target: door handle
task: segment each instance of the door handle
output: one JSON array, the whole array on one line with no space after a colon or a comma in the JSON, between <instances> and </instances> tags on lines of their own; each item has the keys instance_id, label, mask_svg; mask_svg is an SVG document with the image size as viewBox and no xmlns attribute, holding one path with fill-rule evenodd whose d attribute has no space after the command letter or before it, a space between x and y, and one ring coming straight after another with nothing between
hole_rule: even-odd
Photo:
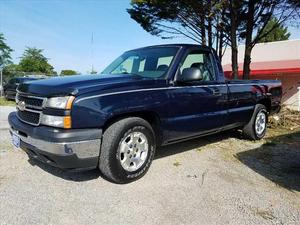
<instances>
[{"instance_id":1,"label":"door handle","mask_svg":"<svg viewBox=\"0 0 300 225\"><path fill-rule=\"evenodd\" d=\"M213 89L212 94L215 96L221 96L221 93L219 89Z\"/></svg>"}]
</instances>

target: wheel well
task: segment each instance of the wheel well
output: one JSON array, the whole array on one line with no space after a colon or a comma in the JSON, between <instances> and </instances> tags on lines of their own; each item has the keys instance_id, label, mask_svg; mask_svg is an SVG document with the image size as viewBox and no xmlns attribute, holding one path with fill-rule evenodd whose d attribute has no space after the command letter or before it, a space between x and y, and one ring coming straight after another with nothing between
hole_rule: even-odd
<instances>
[{"instance_id":1,"label":"wheel well","mask_svg":"<svg viewBox=\"0 0 300 225\"><path fill-rule=\"evenodd\" d=\"M162 136L161 123L160 118L158 114L152 111L143 111L139 112L134 112L117 115L114 116L108 119L105 123L103 127L103 132L112 124L115 122L125 118L132 117L137 117L141 118L145 120L151 125L155 135L156 140L156 144L159 145L162 143Z\"/></svg>"},{"instance_id":2,"label":"wheel well","mask_svg":"<svg viewBox=\"0 0 300 225\"><path fill-rule=\"evenodd\" d=\"M271 110L271 100L269 99L262 99L258 101L258 103L264 105L269 113Z\"/></svg>"}]
</instances>

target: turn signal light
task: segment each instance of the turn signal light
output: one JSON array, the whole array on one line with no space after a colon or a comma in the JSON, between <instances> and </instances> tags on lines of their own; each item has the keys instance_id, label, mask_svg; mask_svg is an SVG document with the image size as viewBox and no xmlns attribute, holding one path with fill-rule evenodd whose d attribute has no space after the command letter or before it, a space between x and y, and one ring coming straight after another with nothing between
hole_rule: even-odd
<instances>
[{"instance_id":1,"label":"turn signal light","mask_svg":"<svg viewBox=\"0 0 300 225\"><path fill-rule=\"evenodd\" d=\"M64 128L68 129L71 128L71 124L72 126L71 121L71 116L65 116L64 119Z\"/></svg>"}]
</instances>

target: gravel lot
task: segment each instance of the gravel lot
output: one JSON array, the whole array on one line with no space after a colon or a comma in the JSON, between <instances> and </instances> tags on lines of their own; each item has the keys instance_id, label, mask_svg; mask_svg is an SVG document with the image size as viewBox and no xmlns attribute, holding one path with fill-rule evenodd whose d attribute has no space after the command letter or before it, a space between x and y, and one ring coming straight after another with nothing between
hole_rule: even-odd
<instances>
[{"instance_id":1,"label":"gravel lot","mask_svg":"<svg viewBox=\"0 0 300 225\"><path fill-rule=\"evenodd\" d=\"M9 127L9 123L8 125L7 118L9 113L15 111L16 109L16 107L14 106L0 106L0 130L4 129L8 129Z\"/></svg>"},{"instance_id":2,"label":"gravel lot","mask_svg":"<svg viewBox=\"0 0 300 225\"><path fill-rule=\"evenodd\" d=\"M213 136L165 147L158 150L157 155L149 171L142 179L127 185L119 185L113 184L103 179L97 170L78 173L72 173L53 168L28 159L25 153L11 147L8 130L0 129L0 224L51 224L55 225L66 224L195 224L299 224L300 218L300 131L294 131L291 135L285 130L269 130L267 140L256 142L242 140L237 132L228 132Z\"/></svg>"}]
</instances>

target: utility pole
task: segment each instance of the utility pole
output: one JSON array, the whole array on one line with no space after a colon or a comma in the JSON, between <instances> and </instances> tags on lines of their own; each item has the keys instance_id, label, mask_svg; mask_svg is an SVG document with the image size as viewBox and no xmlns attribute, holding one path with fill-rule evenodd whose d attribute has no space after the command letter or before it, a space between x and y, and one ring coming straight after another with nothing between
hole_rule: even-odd
<instances>
[{"instance_id":1,"label":"utility pole","mask_svg":"<svg viewBox=\"0 0 300 225\"><path fill-rule=\"evenodd\" d=\"M1 65L0 70L0 97L4 96L3 95L3 68Z\"/></svg>"},{"instance_id":2,"label":"utility pole","mask_svg":"<svg viewBox=\"0 0 300 225\"><path fill-rule=\"evenodd\" d=\"M94 73L94 67L93 63L94 59L94 54L93 50L94 38L93 32L92 31L91 42L91 60L92 66L91 64L92 68L91 73Z\"/></svg>"}]
</instances>

